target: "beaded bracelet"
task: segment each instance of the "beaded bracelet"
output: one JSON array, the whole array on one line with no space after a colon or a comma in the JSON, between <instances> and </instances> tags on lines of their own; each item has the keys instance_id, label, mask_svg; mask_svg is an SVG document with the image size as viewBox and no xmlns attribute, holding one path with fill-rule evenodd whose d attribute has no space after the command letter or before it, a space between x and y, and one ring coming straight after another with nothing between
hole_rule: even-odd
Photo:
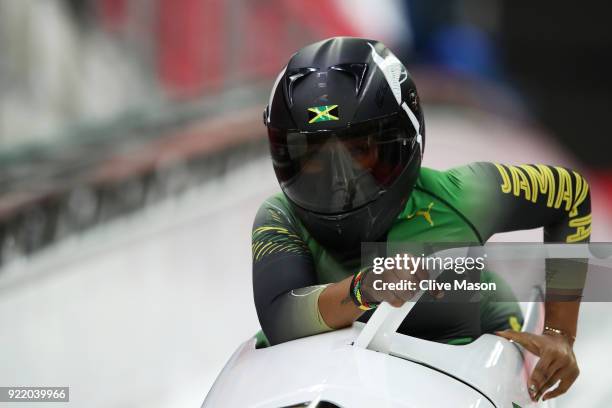
<instances>
[{"instance_id":1,"label":"beaded bracelet","mask_svg":"<svg viewBox=\"0 0 612 408\"><path fill-rule=\"evenodd\" d=\"M367 302L363 297L361 291L361 284L366 273L368 269L364 269L355 274L351 282L350 289L350 295L352 300L360 309L365 311L375 309L378 305L378 303L371 302Z\"/></svg>"}]
</instances>

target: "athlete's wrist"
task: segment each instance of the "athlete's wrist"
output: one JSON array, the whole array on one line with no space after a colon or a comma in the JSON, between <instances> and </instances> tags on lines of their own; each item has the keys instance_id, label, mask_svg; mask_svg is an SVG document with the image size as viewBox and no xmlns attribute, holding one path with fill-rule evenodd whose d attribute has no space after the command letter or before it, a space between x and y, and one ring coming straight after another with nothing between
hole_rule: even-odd
<instances>
[{"instance_id":1,"label":"athlete's wrist","mask_svg":"<svg viewBox=\"0 0 612 408\"><path fill-rule=\"evenodd\" d=\"M576 340L576 336L568 331L559 329L557 328L546 325L543 330L542 334L552 336L564 338L569 344L571 348Z\"/></svg>"}]
</instances>

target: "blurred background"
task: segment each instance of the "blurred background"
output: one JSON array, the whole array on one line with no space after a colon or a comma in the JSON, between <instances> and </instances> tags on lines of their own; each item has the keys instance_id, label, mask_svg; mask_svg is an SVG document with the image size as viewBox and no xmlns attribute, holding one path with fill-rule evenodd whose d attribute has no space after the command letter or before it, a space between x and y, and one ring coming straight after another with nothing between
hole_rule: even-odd
<instances>
[{"instance_id":1,"label":"blurred background","mask_svg":"<svg viewBox=\"0 0 612 408\"><path fill-rule=\"evenodd\" d=\"M232 351L258 329L251 288L250 231L254 215L262 200L279 190L269 160L261 117L275 76L296 50L311 42L340 34L381 39L405 62L417 82L428 125L425 165L442 169L480 159L510 163L552 163L579 168L590 181L593 200L593 241L612 241L612 141L608 125L612 103L612 35L606 6L544 1L526 4L505 0L333 0L325 1L267 0L1 0L0 5L0 385L71 386L71 407L198 407ZM604 317L612 312L609 303L583 304L576 351L583 374L568 395L559 399L559 406L609 407L612 399L609 382L611 324ZM541 230L499 235L493 239L541 241Z\"/></svg>"}]
</instances>

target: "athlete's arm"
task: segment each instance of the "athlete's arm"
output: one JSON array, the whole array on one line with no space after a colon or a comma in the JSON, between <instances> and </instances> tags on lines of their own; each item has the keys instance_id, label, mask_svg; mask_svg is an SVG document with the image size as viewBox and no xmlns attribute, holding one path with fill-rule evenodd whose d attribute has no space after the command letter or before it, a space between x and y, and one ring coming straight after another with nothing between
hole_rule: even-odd
<instances>
[{"instance_id":1,"label":"athlete's arm","mask_svg":"<svg viewBox=\"0 0 612 408\"><path fill-rule=\"evenodd\" d=\"M271 344L276 344L294 339L348 326L360 317L364 312L354 303L349 294L352 276L335 283L324 285L318 284L315 270L310 251L299 235L291 217L279 202L270 199L262 205L255 218L252 236L253 282L255 304L259 320L264 332Z\"/></svg>"},{"instance_id":2,"label":"athlete's arm","mask_svg":"<svg viewBox=\"0 0 612 408\"><path fill-rule=\"evenodd\" d=\"M254 222L252 234L253 283L255 305L261 326L270 343L274 344L331 330L322 317L319 308L319 297L327 286L318 284L310 251L297 232L292 220L286 209L272 198L265 202L258 211Z\"/></svg>"},{"instance_id":3,"label":"athlete's arm","mask_svg":"<svg viewBox=\"0 0 612 408\"><path fill-rule=\"evenodd\" d=\"M482 213L467 214L467 218L471 220L485 242L490 235L499 232L544 227L544 242L580 243L589 241L591 229L591 215L589 187L583 176L575 171L557 166L529 165L511 166L489 163L475 163L463 168L450 171L452 177L465 177L468 183L483 183L479 187L469 186L464 191L479 194L488 201L487 210L483 211L483 205L473 205L473 209ZM545 305L545 326L560 330L564 335L556 335L550 331L541 336L522 333L500 332L502 336L515 340L541 358L530 379L532 398L538 399L543 395L546 400L563 394L577 378L579 372L572 346L576 333L581 291L586 275L586 264L568 261L560 268L565 279L570 272L574 284L571 290L563 287L563 280L558 277L547 282L547 297ZM543 393L561 379L559 387L545 394ZM547 266L548 273L553 262L548 261Z\"/></svg>"},{"instance_id":4,"label":"athlete's arm","mask_svg":"<svg viewBox=\"0 0 612 408\"><path fill-rule=\"evenodd\" d=\"M259 210L254 223L252 237L253 273L253 283L255 304L261 326L271 344L275 344L294 339L349 326L365 312L357 306L350 295L352 275L336 283L324 285L319 284L310 251L297 231L295 221L284 206L272 198L265 202ZM407 291L367 291L364 287L363 298L371 302L387 301L398 308L413 295ZM408 280L423 279L420 274L412 275L405 271L390 271L381 275L365 274L366 287L372 286L370 280L375 278L387 282L394 282L404 279Z\"/></svg>"}]
</instances>

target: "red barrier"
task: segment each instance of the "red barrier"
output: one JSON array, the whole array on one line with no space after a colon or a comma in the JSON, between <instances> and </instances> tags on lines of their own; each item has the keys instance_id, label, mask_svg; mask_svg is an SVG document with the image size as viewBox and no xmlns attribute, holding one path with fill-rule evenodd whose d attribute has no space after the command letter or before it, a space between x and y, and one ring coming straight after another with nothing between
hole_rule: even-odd
<instances>
[{"instance_id":1,"label":"red barrier","mask_svg":"<svg viewBox=\"0 0 612 408\"><path fill-rule=\"evenodd\" d=\"M223 0L160 0L158 4L158 30L157 35L158 41L157 52L158 74L163 87L171 96L184 97L198 96L206 88L215 88L221 84L223 73L223 44L225 39L222 32L223 10Z\"/></svg>"},{"instance_id":2,"label":"red barrier","mask_svg":"<svg viewBox=\"0 0 612 408\"><path fill-rule=\"evenodd\" d=\"M255 78L272 78L295 50L312 41L338 35L358 35L357 31L338 10L335 3L321 0L308 2L293 0L244 0L238 3L224 2L220 0L159 0L157 12L157 68L160 81L164 90L173 97L192 97L231 86L230 81L245 81Z\"/></svg>"}]
</instances>

